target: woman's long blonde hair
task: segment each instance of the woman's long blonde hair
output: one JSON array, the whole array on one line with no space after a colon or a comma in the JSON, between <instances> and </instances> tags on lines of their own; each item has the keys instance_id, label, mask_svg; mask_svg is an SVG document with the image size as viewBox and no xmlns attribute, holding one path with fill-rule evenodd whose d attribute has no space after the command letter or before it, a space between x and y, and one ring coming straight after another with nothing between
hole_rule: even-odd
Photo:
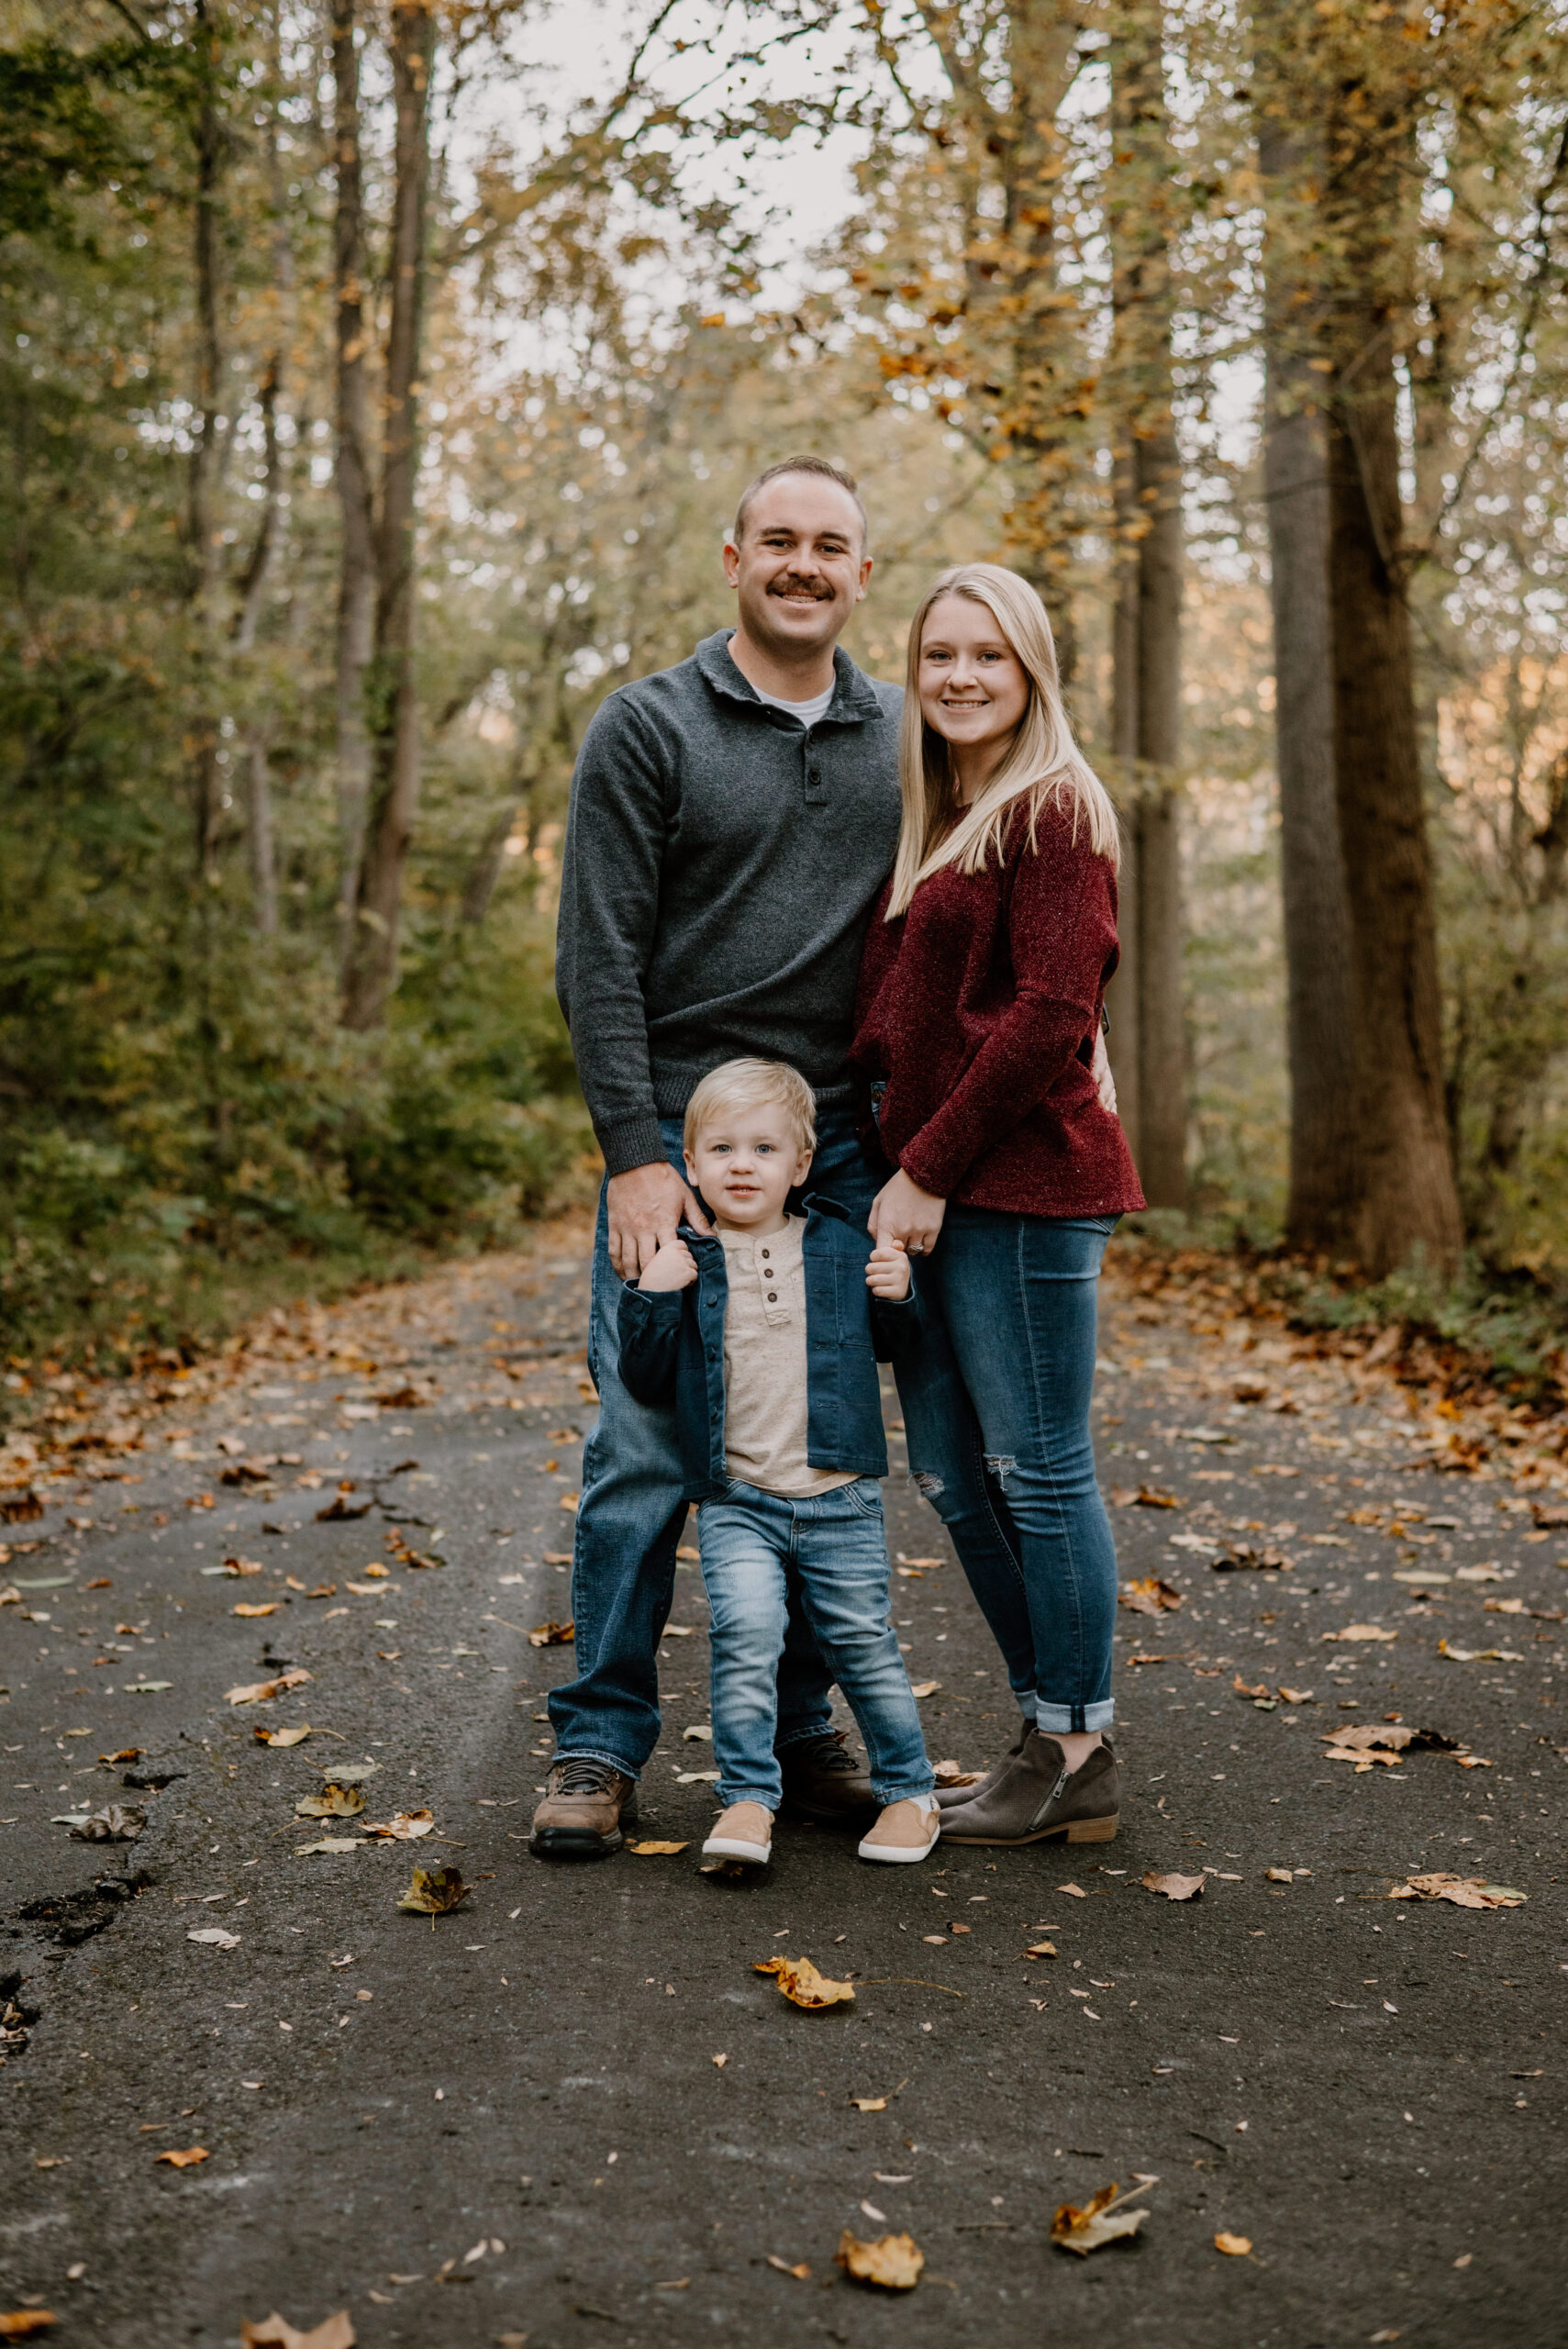
<instances>
[{"instance_id":1,"label":"woman's long blonde hair","mask_svg":"<svg viewBox=\"0 0 1568 2349\"><path fill-rule=\"evenodd\" d=\"M1120 841L1115 806L1076 745L1062 697L1056 655L1048 616L1036 590L1015 572L988 562L950 568L934 581L916 615L909 636L900 752L902 818L887 919L903 914L921 880L951 863L968 875L984 870L993 852L1000 856L1009 822L1018 803L1027 801L1031 849L1040 809L1050 800L1072 814L1074 841L1081 822L1086 824L1093 851L1118 865ZM929 613L938 601L953 596L985 606L1029 678L1030 697L1014 740L973 805L961 806L948 742L925 722L918 690L923 633Z\"/></svg>"}]
</instances>

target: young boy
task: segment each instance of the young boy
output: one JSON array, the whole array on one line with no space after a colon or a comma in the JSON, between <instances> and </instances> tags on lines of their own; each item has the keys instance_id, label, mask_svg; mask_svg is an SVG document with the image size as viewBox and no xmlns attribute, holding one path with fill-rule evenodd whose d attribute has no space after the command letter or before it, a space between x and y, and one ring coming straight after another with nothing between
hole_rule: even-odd
<instances>
[{"instance_id":1,"label":"young boy","mask_svg":"<svg viewBox=\"0 0 1568 2349\"><path fill-rule=\"evenodd\" d=\"M808 1622L864 1736L880 1816L858 1847L865 1860L914 1864L934 1849L940 1821L917 1709L889 1615L889 1575L878 1479L888 1472L876 1364L916 1341L920 1312L902 1246L875 1248L835 1203L806 1197L804 1216L785 1214L786 1197L805 1184L816 1145L813 1094L803 1077L784 1064L747 1058L724 1063L698 1084L684 1116L686 1173L716 1227L712 1238L689 1230L664 1245L619 1302L620 1377L639 1402L675 1405L687 1499L700 1503L699 1549L711 1614L713 1733L722 1809L704 1855L766 1865L783 1785L774 1749L777 1668L784 1640L786 1575L796 1577Z\"/></svg>"}]
</instances>

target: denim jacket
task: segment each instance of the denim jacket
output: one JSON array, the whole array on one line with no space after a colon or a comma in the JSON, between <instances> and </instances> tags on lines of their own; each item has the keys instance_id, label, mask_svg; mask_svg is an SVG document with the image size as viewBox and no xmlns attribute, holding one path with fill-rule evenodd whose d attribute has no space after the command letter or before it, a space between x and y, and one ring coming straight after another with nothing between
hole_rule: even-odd
<instances>
[{"instance_id":1,"label":"denim jacket","mask_svg":"<svg viewBox=\"0 0 1568 2349\"><path fill-rule=\"evenodd\" d=\"M912 1286L908 1298L895 1303L874 1297L864 1284L871 1241L837 1202L808 1196L803 1245L806 1313L807 1456L812 1468L881 1478L888 1469L876 1363L899 1357L918 1342L924 1310ZM628 1283L618 1304L619 1375L633 1397L648 1405L675 1405L686 1500L701 1502L726 1491L724 1334L728 1286L722 1242L683 1225L680 1235L698 1265L698 1279L682 1290L646 1292Z\"/></svg>"}]
</instances>

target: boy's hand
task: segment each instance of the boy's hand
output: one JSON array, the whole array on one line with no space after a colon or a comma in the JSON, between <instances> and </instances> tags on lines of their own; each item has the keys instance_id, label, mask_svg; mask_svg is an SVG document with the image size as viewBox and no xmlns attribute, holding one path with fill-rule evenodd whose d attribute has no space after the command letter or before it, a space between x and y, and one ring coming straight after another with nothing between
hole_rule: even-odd
<instances>
[{"instance_id":1,"label":"boy's hand","mask_svg":"<svg viewBox=\"0 0 1568 2349\"><path fill-rule=\"evenodd\" d=\"M698 1276L696 1264L684 1242L677 1239L661 1243L637 1285L645 1292L678 1291L694 1283Z\"/></svg>"},{"instance_id":2,"label":"boy's hand","mask_svg":"<svg viewBox=\"0 0 1568 2349\"><path fill-rule=\"evenodd\" d=\"M869 1258L866 1272L867 1285L875 1295L888 1301L903 1301L909 1294L911 1275L906 1252L901 1241L885 1241L879 1243Z\"/></svg>"}]
</instances>

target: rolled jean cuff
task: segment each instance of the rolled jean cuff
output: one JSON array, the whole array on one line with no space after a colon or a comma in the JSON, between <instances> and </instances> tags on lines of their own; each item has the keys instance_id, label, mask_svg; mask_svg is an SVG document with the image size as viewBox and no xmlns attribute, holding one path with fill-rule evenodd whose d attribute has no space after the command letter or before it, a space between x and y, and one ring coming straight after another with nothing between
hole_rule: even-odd
<instances>
[{"instance_id":1,"label":"rolled jean cuff","mask_svg":"<svg viewBox=\"0 0 1568 2349\"><path fill-rule=\"evenodd\" d=\"M936 1788L934 1775L928 1767L923 1773L915 1774L915 1783L905 1784L873 1776L873 1794L878 1805L884 1808L903 1799L920 1799L934 1795Z\"/></svg>"},{"instance_id":2,"label":"rolled jean cuff","mask_svg":"<svg viewBox=\"0 0 1568 2349\"><path fill-rule=\"evenodd\" d=\"M559 1748L547 1761L547 1771L556 1764L570 1760L592 1760L606 1765L636 1784L640 1780L640 1768L620 1756L600 1749L573 1746L569 1748Z\"/></svg>"},{"instance_id":3,"label":"rolled jean cuff","mask_svg":"<svg viewBox=\"0 0 1568 2349\"><path fill-rule=\"evenodd\" d=\"M1114 1723L1114 1700L1106 1699L1085 1706L1064 1706L1038 1699L1035 1722L1040 1731L1049 1734L1092 1732L1110 1729Z\"/></svg>"}]
</instances>

